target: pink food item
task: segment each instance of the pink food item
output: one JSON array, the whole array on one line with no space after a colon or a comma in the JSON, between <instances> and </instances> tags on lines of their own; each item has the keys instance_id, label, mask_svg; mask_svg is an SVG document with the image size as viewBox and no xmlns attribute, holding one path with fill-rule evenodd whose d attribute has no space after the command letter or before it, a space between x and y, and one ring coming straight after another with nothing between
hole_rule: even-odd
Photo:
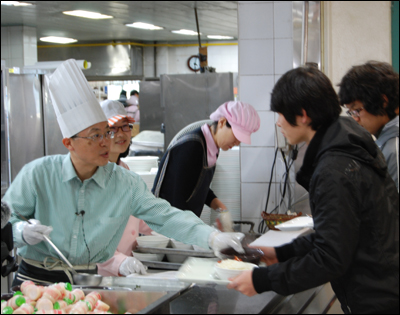
<instances>
[{"instance_id":1,"label":"pink food item","mask_svg":"<svg viewBox=\"0 0 400 315\"><path fill-rule=\"evenodd\" d=\"M72 293L75 297L75 301L83 300L85 297L85 295L83 291L79 289L76 289L72 291Z\"/></svg>"},{"instance_id":2,"label":"pink food item","mask_svg":"<svg viewBox=\"0 0 400 315\"><path fill-rule=\"evenodd\" d=\"M54 308L55 309L63 310L68 306L67 302L66 302L63 300L58 300L57 302L56 300L56 304L55 302L53 306Z\"/></svg>"},{"instance_id":3,"label":"pink food item","mask_svg":"<svg viewBox=\"0 0 400 315\"><path fill-rule=\"evenodd\" d=\"M7 308L7 301L5 301L1 303L1 313L3 313L3 310L6 306Z\"/></svg>"},{"instance_id":4,"label":"pink food item","mask_svg":"<svg viewBox=\"0 0 400 315\"><path fill-rule=\"evenodd\" d=\"M93 295L87 295L84 301L88 303L90 307L89 306L89 311L94 310L95 306L97 302L96 296L95 298Z\"/></svg>"},{"instance_id":5,"label":"pink food item","mask_svg":"<svg viewBox=\"0 0 400 315\"><path fill-rule=\"evenodd\" d=\"M99 300L96 304L95 306L95 310L107 312L109 310L110 306L103 302Z\"/></svg>"},{"instance_id":6,"label":"pink food item","mask_svg":"<svg viewBox=\"0 0 400 315\"><path fill-rule=\"evenodd\" d=\"M91 312L87 313L88 314L109 314L109 313L105 311L101 311L96 309Z\"/></svg>"},{"instance_id":7,"label":"pink food item","mask_svg":"<svg viewBox=\"0 0 400 315\"><path fill-rule=\"evenodd\" d=\"M53 302L48 299L43 297L44 298L39 299L36 304L36 308L39 310L53 310Z\"/></svg>"},{"instance_id":8,"label":"pink food item","mask_svg":"<svg viewBox=\"0 0 400 315\"><path fill-rule=\"evenodd\" d=\"M60 310L40 310L35 313L37 314L65 314L64 311Z\"/></svg>"},{"instance_id":9,"label":"pink food item","mask_svg":"<svg viewBox=\"0 0 400 315\"><path fill-rule=\"evenodd\" d=\"M86 314L88 311L88 305L83 301L78 301L70 311L70 314Z\"/></svg>"},{"instance_id":10,"label":"pink food item","mask_svg":"<svg viewBox=\"0 0 400 315\"><path fill-rule=\"evenodd\" d=\"M65 286L65 283L58 283L52 286L55 287L61 294L61 298L62 300L65 296L66 292Z\"/></svg>"},{"instance_id":11,"label":"pink food item","mask_svg":"<svg viewBox=\"0 0 400 315\"><path fill-rule=\"evenodd\" d=\"M66 294L64 298L64 301L68 302L66 303L71 302L68 304L71 304L75 302L75 295L70 291L66 291Z\"/></svg>"},{"instance_id":12,"label":"pink food item","mask_svg":"<svg viewBox=\"0 0 400 315\"><path fill-rule=\"evenodd\" d=\"M8 306L15 310L21 306L22 304L26 303L26 301L24 297L20 295L14 295L9 301L8 299L7 306Z\"/></svg>"},{"instance_id":13,"label":"pink food item","mask_svg":"<svg viewBox=\"0 0 400 315\"><path fill-rule=\"evenodd\" d=\"M25 287L23 294L33 301L35 301L42 297L42 296L44 292L44 287L40 286L32 285L30 285Z\"/></svg>"},{"instance_id":14,"label":"pink food item","mask_svg":"<svg viewBox=\"0 0 400 315\"><path fill-rule=\"evenodd\" d=\"M66 313L64 314L70 314L70 312L74 307L76 305L72 304L70 305L69 305L62 310Z\"/></svg>"},{"instance_id":15,"label":"pink food item","mask_svg":"<svg viewBox=\"0 0 400 315\"><path fill-rule=\"evenodd\" d=\"M45 288L43 295L43 297L49 299L53 304L58 300L61 298L61 294L58 289L57 290L54 286L50 286L50 287Z\"/></svg>"},{"instance_id":16,"label":"pink food item","mask_svg":"<svg viewBox=\"0 0 400 315\"><path fill-rule=\"evenodd\" d=\"M35 286L34 282L30 281L24 281L20 286L20 290L23 294L27 294L25 293L25 289L29 286L33 285Z\"/></svg>"},{"instance_id":17,"label":"pink food item","mask_svg":"<svg viewBox=\"0 0 400 315\"><path fill-rule=\"evenodd\" d=\"M34 310L34 307L31 305L26 303L22 305L17 309L12 313L14 314L33 314Z\"/></svg>"},{"instance_id":18,"label":"pink food item","mask_svg":"<svg viewBox=\"0 0 400 315\"><path fill-rule=\"evenodd\" d=\"M95 302L94 304L96 304L98 300L101 300L101 296L98 292L94 291L93 291L86 296L86 297L90 297L89 296L94 298Z\"/></svg>"}]
</instances>

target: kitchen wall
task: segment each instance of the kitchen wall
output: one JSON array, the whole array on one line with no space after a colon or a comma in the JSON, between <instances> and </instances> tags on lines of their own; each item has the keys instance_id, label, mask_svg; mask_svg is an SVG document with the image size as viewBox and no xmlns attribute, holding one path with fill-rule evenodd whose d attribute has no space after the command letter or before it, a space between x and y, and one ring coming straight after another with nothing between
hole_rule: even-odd
<instances>
[{"instance_id":1,"label":"kitchen wall","mask_svg":"<svg viewBox=\"0 0 400 315\"><path fill-rule=\"evenodd\" d=\"M156 47L156 69L157 76L164 74L181 74L194 73L187 67L187 61L190 56L198 54L198 46L190 46L186 47ZM215 68L217 72L238 72L238 46L236 42L212 42L217 46L208 46L208 65ZM146 77L154 77L154 47L144 47L144 72Z\"/></svg>"}]
</instances>

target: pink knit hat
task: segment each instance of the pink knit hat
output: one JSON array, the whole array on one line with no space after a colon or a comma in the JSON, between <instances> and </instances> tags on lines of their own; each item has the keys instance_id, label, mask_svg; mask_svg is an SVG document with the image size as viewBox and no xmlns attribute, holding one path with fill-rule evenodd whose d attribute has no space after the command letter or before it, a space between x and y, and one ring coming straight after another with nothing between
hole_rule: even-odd
<instances>
[{"instance_id":1,"label":"pink knit hat","mask_svg":"<svg viewBox=\"0 0 400 315\"><path fill-rule=\"evenodd\" d=\"M223 104L214 112L210 115L210 119L217 121L222 117L225 117L231 126L234 135L239 141L247 144L251 144L251 134L257 131L260 127L260 119L258 114L256 110L249 104L243 102L237 101L230 101Z\"/></svg>"}]
</instances>

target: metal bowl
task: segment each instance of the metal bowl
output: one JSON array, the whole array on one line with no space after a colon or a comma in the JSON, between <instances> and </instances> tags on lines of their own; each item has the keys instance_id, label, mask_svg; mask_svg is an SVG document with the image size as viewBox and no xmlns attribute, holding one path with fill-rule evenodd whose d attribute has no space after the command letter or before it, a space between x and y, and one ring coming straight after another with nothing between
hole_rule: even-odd
<instances>
[{"instance_id":1,"label":"metal bowl","mask_svg":"<svg viewBox=\"0 0 400 315\"><path fill-rule=\"evenodd\" d=\"M258 266L260 262L261 258L264 254L260 249L245 247L243 248L245 252L246 253L242 254L237 252L232 248L228 248L221 250L220 255L222 259L234 259L236 258L244 262L247 262L255 264Z\"/></svg>"},{"instance_id":2,"label":"metal bowl","mask_svg":"<svg viewBox=\"0 0 400 315\"><path fill-rule=\"evenodd\" d=\"M92 286L98 286L101 282L103 277L101 275L95 274L79 273L77 274L73 274L74 285L75 284L79 285Z\"/></svg>"}]
</instances>

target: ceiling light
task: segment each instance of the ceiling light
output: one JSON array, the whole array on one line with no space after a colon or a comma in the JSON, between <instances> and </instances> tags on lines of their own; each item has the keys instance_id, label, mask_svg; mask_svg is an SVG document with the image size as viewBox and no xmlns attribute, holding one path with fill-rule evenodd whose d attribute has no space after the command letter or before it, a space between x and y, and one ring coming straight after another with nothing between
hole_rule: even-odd
<instances>
[{"instance_id":1,"label":"ceiling light","mask_svg":"<svg viewBox=\"0 0 400 315\"><path fill-rule=\"evenodd\" d=\"M49 42L56 43L64 44L76 42L78 41L76 39L61 37L51 36L47 36L49 37L41 37L40 40L45 42Z\"/></svg>"},{"instance_id":2,"label":"ceiling light","mask_svg":"<svg viewBox=\"0 0 400 315\"><path fill-rule=\"evenodd\" d=\"M67 15L75 16L80 17L94 19L106 19L113 18L113 16L105 15L96 12L92 12L80 10L76 10L72 11L64 11L63 13Z\"/></svg>"},{"instance_id":3,"label":"ceiling light","mask_svg":"<svg viewBox=\"0 0 400 315\"><path fill-rule=\"evenodd\" d=\"M185 35L198 35L198 33L194 31L182 29L181 30L177 30L171 31L173 33ZM200 34L201 36L201 33Z\"/></svg>"},{"instance_id":4,"label":"ceiling light","mask_svg":"<svg viewBox=\"0 0 400 315\"><path fill-rule=\"evenodd\" d=\"M22 2L16 1L1 1L1 5L16 6L25 6L34 5L31 3Z\"/></svg>"},{"instance_id":5,"label":"ceiling light","mask_svg":"<svg viewBox=\"0 0 400 315\"><path fill-rule=\"evenodd\" d=\"M136 23L129 24L125 24L126 26L131 27L142 29L149 30L159 30L164 28L162 27L156 26L151 24L140 22L134 22Z\"/></svg>"},{"instance_id":6,"label":"ceiling light","mask_svg":"<svg viewBox=\"0 0 400 315\"><path fill-rule=\"evenodd\" d=\"M214 39L234 39L234 37L230 36L214 35L208 35L207 38Z\"/></svg>"}]
</instances>

